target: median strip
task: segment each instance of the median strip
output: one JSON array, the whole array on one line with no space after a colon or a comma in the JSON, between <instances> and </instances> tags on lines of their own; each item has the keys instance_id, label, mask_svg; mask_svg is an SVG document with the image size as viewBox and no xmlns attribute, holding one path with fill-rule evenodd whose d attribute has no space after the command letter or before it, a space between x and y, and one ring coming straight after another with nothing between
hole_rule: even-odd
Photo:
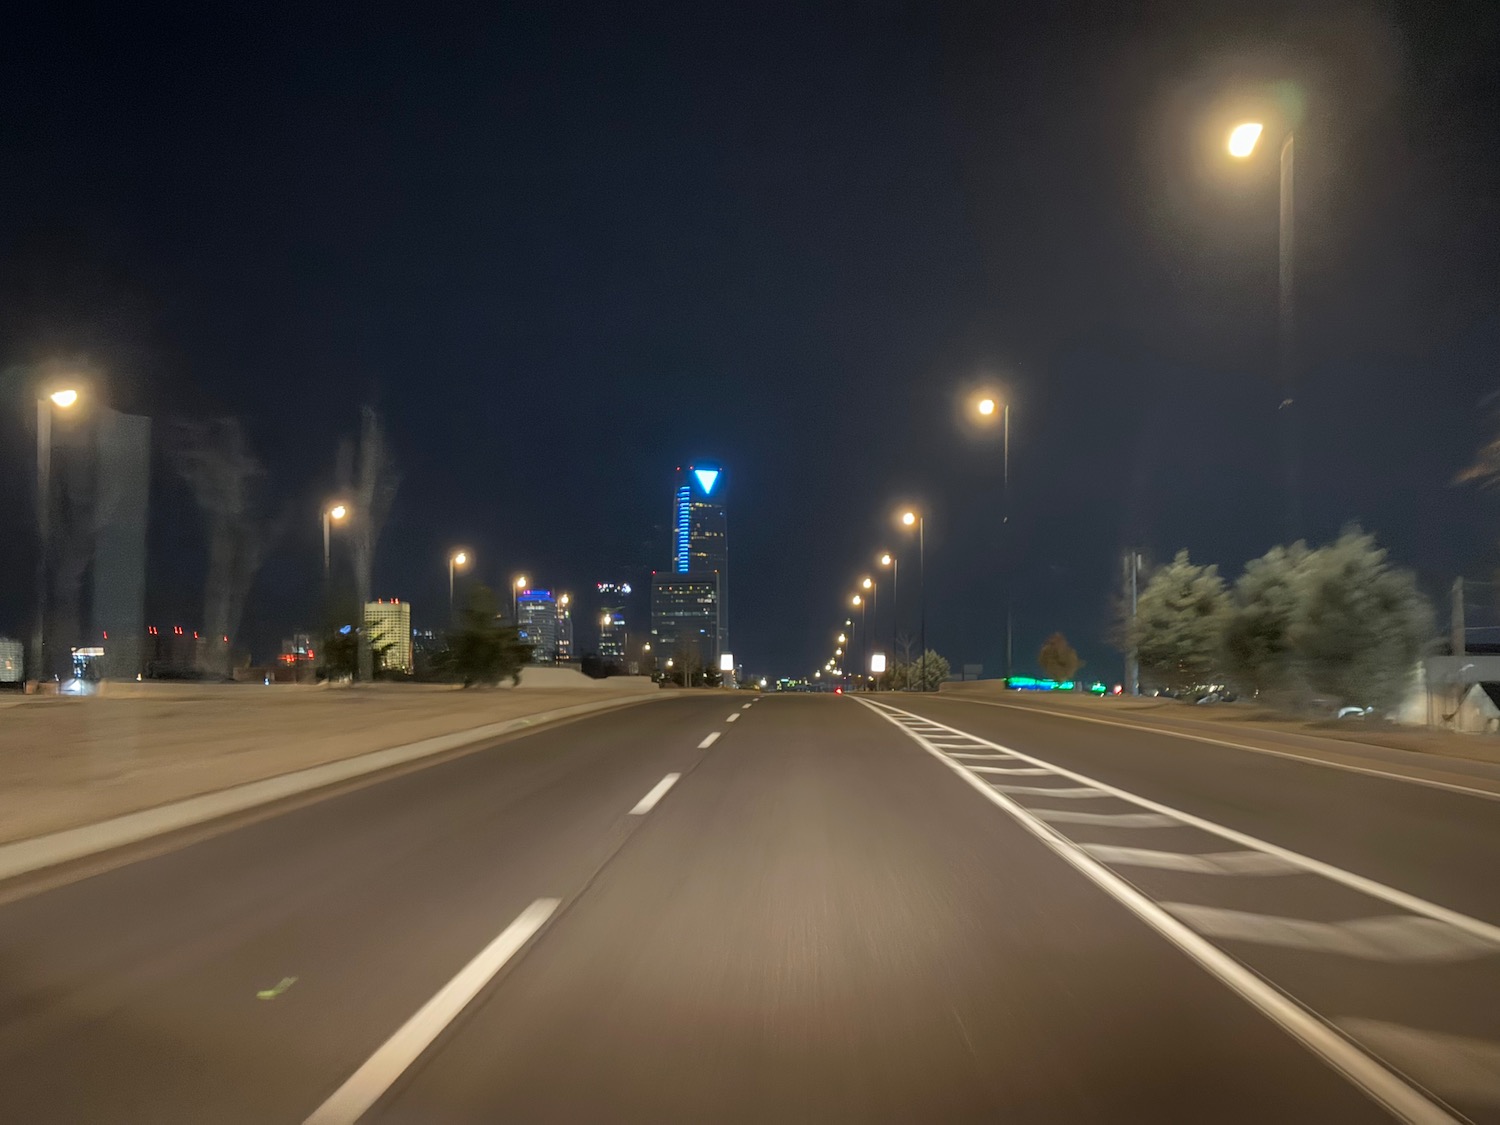
<instances>
[{"instance_id":1,"label":"median strip","mask_svg":"<svg viewBox=\"0 0 1500 1125\"><path fill-rule=\"evenodd\" d=\"M645 696L640 698L610 699L558 708L337 760L176 801L94 823L0 845L0 881L114 849L397 766L520 731L532 731L547 723L643 702L659 697Z\"/></svg>"}]
</instances>

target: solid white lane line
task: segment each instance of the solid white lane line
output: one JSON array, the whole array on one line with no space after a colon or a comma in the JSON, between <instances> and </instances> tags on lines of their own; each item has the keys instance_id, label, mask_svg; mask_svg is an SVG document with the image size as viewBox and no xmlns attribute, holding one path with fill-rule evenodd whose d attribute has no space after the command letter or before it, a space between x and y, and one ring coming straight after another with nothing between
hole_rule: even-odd
<instances>
[{"instance_id":1,"label":"solid white lane line","mask_svg":"<svg viewBox=\"0 0 1500 1125\"><path fill-rule=\"evenodd\" d=\"M1151 813L1100 814L1048 809L1027 809L1029 813L1050 823L1060 823L1125 828L1160 828L1181 827L1176 820L1163 814Z\"/></svg>"},{"instance_id":2,"label":"solid white lane line","mask_svg":"<svg viewBox=\"0 0 1500 1125\"><path fill-rule=\"evenodd\" d=\"M305 1125L353 1125L386 1091L549 918L561 902L556 898L538 899L525 910L374 1053L355 1073L305 1121Z\"/></svg>"},{"instance_id":3,"label":"solid white lane line","mask_svg":"<svg viewBox=\"0 0 1500 1125\"><path fill-rule=\"evenodd\" d=\"M1109 798L1113 795L1088 787L1051 787L1029 786L997 784L996 787L1009 794L1022 795L1040 795L1074 799L1083 798Z\"/></svg>"},{"instance_id":4,"label":"solid white lane line","mask_svg":"<svg viewBox=\"0 0 1500 1125\"><path fill-rule=\"evenodd\" d=\"M1500 1106L1500 1042L1423 1030L1385 1022L1351 1017L1335 1020L1338 1026L1435 1092L1450 1098L1491 1107Z\"/></svg>"},{"instance_id":5,"label":"solid white lane line","mask_svg":"<svg viewBox=\"0 0 1500 1125\"><path fill-rule=\"evenodd\" d=\"M711 746L720 736L720 732L713 732L706 737L697 747L701 749L705 749Z\"/></svg>"},{"instance_id":6,"label":"solid white lane line","mask_svg":"<svg viewBox=\"0 0 1500 1125\"><path fill-rule=\"evenodd\" d=\"M1318 875L1407 911L1438 920L1500 946L1500 927L1421 898L1417 896L1217 823L1137 795L1093 778L996 743L976 738L978 742L1017 759L1048 768L1051 773L1103 790L1139 807L1168 815L1182 824L1295 864L1311 874ZM964 769L961 763L950 763L954 768Z\"/></svg>"},{"instance_id":7,"label":"solid white lane line","mask_svg":"<svg viewBox=\"0 0 1500 1125\"><path fill-rule=\"evenodd\" d=\"M1209 937L1349 956L1382 962L1454 962L1496 955L1500 950L1490 943L1433 919L1406 915L1366 918L1334 923L1321 922L1193 904L1165 902L1159 905L1199 932Z\"/></svg>"},{"instance_id":8,"label":"solid white lane line","mask_svg":"<svg viewBox=\"0 0 1500 1125\"><path fill-rule=\"evenodd\" d=\"M1053 773L1050 769L1035 767L1018 767L974 765L967 768L984 773L1012 775L1030 775L1035 776Z\"/></svg>"},{"instance_id":9,"label":"solid white lane line","mask_svg":"<svg viewBox=\"0 0 1500 1125\"><path fill-rule=\"evenodd\" d=\"M1455 1118L1301 1006L1160 907L1138 890L992 785L933 748L923 747L986 799L1011 815L1024 830L1126 907L1147 924L1393 1114L1412 1125L1456 1125Z\"/></svg>"},{"instance_id":10,"label":"solid white lane line","mask_svg":"<svg viewBox=\"0 0 1500 1125\"><path fill-rule=\"evenodd\" d=\"M976 752L966 752L944 751L949 757L968 759L986 759L991 760L1002 759L1010 756L1002 753L996 753L992 751L987 751L982 753Z\"/></svg>"},{"instance_id":11,"label":"solid white lane line","mask_svg":"<svg viewBox=\"0 0 1500 1125\"><path fill-rule=\"evenodd\" d=\"M1096 859L1111 865L1128 865L1206 874L1259 876L1305 874L1302 868L1278 857L1254 851L1244 851L1206 854L1191 854L1100 844L1080 844L1082 848Z\"/></svg>"},{"instance_id":12,"label":"solid white lane line","mask_svg":"<svg viewBox=\"0 0 1500 1125\"><path fill-rule=\"evenodd\" d=\"M740 712L736 712L731 714L727 717L726 721L731 723L737 721L740 716Z\"/></svg>"},{"instance_id":13,"label":"solid white lane line","mask_svg":"<svg viewBox=\"0 0 1500 1125\"><path fill-rule=\"evenodd\" d=\"M649 812L675 783L681 775L677 773L667 773L630 811L630 815L643 815Z\"/></svg>"},{"instance_id":14,"label":"solid white lane line","mask_svg":"<svg viewBox=\"0 0 1500 1125\"><path fill-rule=\"evenodd\" d=\"M1363 774L1493 800L1500 800L1500 793L1451 782L1416 777L1375 767L1318 758L1289 749L1281 750L1122 720L1047 710L1022 705L981 700L959 699L954 701L1038 713L1048 716L1119 727L1282 758L1313 765ZM1366 744L1350 743L1357 746Z\"/></svg>"}]
</instances>

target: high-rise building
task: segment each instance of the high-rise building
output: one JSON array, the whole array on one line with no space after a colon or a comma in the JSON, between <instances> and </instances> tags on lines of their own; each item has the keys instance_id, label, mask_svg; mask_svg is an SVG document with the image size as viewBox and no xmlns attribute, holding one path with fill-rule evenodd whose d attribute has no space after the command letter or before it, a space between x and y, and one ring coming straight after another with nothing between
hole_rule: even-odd
<instances>
[{"instance_id":1,"label":"high-rise building","mask_svg":"<svg viewBox=\"0 0 1500 1125\"><path fill-rule=\"evenodd\" d=\"M626 582L601 582L597 584L599 632L598 655L605 661L624 665L626 660L628 641L628 632L626 610L633 588Z\"/></svg>"},{"instance_id":2,"label":"high-rise building","mask_svg":"<svg viewBox=\"0 0 1500 1125\"><path fill-rule=\"evenodd\" d=\"M556 646L557 662L564 663L574 659L574 636L572 612L572 596L566 592L557 597L557 641Z\"/></svg>"},{"instance_id":3,"label":"high-rise building","mask_svg":"<svg viewBox=\"0 0 1500 1125\"><path fill-rule=\"evenodd\" d=\"M411 674L413 670L413 659L410 603L392 598L365 603L365 626L377 653L384 652L379 658L380 669Z\"/></svg>"},{"instance_id":4,"label":"high-rise building","mask_svg":"<svg viewBox=\"0 0 1500 1125\"><path fill-rule=\"evenodd\" d=\"M668 660L694 660L701 669L716 669L723 635L720 575L714 572L696 575L660 572L653 575L652 592L652 649L660 667L665 667Z\"/></svg>"},{"instance_id":5,"label":"high-rise building","mask_svg":"<svg viewBox=\"0 0 1500 1125\"><path fill-rule=\"evenodd\" d=\"M606 610L601 613L599 635L598 654L603 661L624 666L628 639L626 620L623 614L617 610Z\"/></svg>"},{"instance_id":6,"label":"high-rise building","mask_svg":"<svg viewBox=\"0 0 1500 1125\"><path fill-rule=\"evenodd\" d=\"M652 631L655 638L664 642L668 636L697 632L698 626L686 628L684 623L697 618L699 610L711 604L715 626L699 656L716 667L719 653L728 650L728 590L727 516L724 500L725 474L721 466L698 464L679 469L674 492L671 575L654 575L652 598ZM690 578L697 581L684 586L682 580ZM658 606L667 616L658 620ZM689 605L697 608L683 616ZM663 646L653 643L653 648L661 652Z\"/></svg>"},{"instance_id":7,"label":"high-rise building","mask_svg":"<svg viewBox=\"0 0 1500 1125\"><path fill-rule=\"evenodd\" d=\"M521 641L532 646L531 664L554 664L558 658L558 605L551 591L527 589L520 592L517 597L517 613L519 633Z\"/></svg>"}]
</instances>

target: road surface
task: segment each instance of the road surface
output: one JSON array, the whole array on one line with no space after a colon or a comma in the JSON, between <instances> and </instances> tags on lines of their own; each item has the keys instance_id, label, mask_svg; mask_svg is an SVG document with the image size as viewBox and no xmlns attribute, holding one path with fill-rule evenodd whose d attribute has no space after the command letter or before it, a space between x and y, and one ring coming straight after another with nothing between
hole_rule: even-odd
<instances>
[{"instance_id":1,"label":"road surface","mask_svg":"<svg viewBox=\"0 0 1500 1125\"><path fill-rule=\"evenodd\" d=\"M1151 734L943 698L775 696L714 692L591 717L297 803L39 886L0 887L0 1121L59 1122L1099 1121L1230 1122L1500 1121L1500 801Z\"/></svg>"}]
</instances>

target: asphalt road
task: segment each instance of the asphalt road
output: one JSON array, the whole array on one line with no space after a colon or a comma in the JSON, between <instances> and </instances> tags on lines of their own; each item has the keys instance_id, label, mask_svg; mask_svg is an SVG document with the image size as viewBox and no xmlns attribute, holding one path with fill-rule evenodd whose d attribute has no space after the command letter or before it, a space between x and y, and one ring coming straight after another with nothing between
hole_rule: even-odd
<instances>
[{"instance_id":1,"label":"asphalt road","mask_svg":"<svg viewBox=\"0 0 1500 1125\"><path fill-rule=\"evenodd\" d=\"M769 697L716 693L598 715L345 791L0 905L0 1122L294 1122L697 1121L1316 1122L1500 1120L1500 902L1495 885L1500 803L1223 748L942 699Z\"/></svg>"}]
</instances>

